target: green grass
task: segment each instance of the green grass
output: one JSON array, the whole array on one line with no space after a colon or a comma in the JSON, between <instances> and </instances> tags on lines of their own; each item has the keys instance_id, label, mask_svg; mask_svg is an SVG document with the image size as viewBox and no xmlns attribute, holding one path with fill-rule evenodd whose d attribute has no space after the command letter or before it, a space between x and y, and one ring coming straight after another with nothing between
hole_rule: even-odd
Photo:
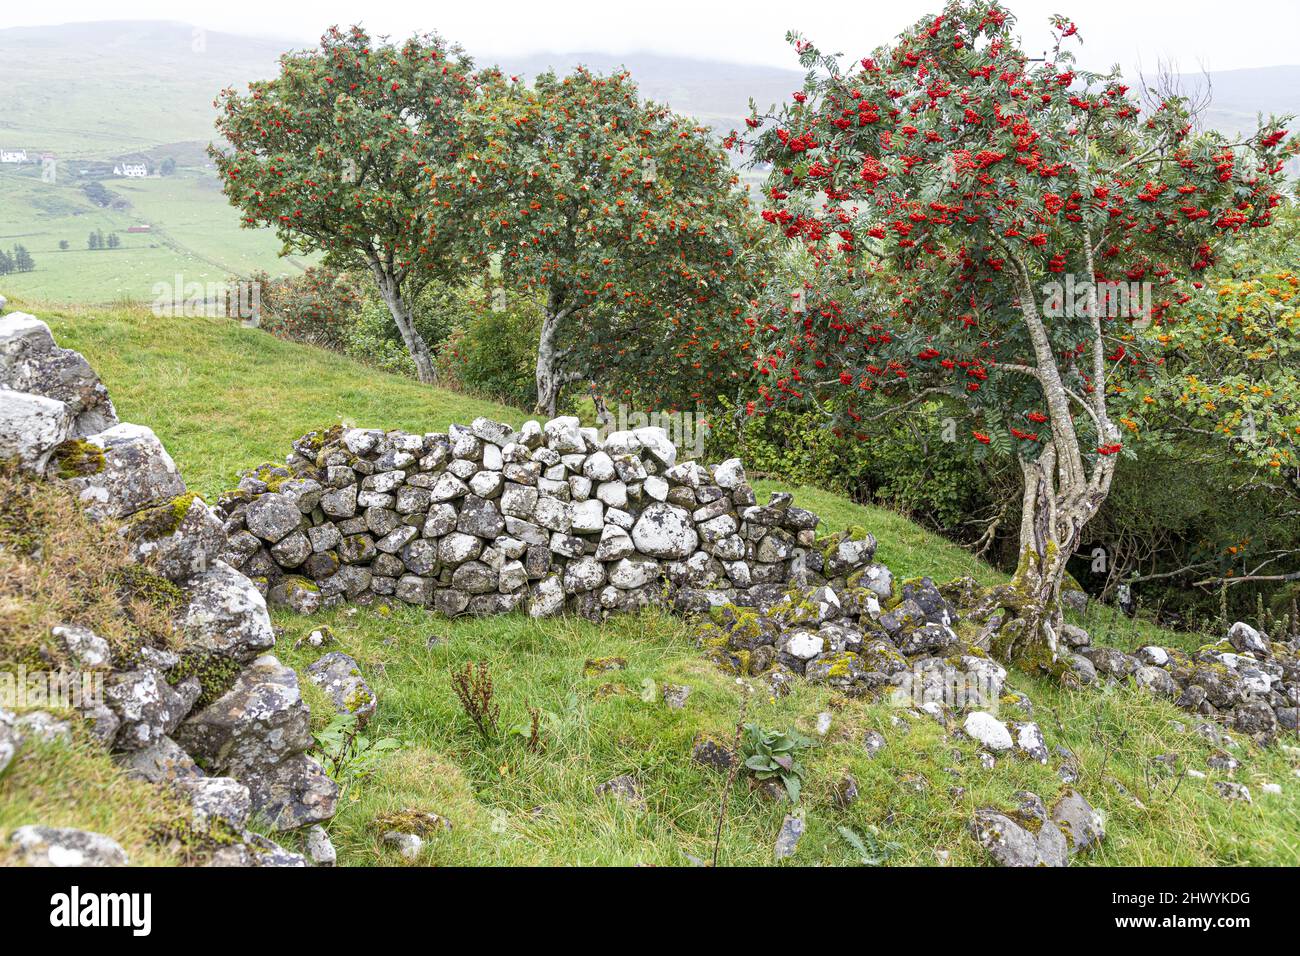
<instances>
[{"instance_id":1,"label":"green grass","mask_svg":"<svg viewBox=\"0 0 1300 956\"><path fill-rule=\"evenodd\" d=\"M148 424L158 434L178 464L190 488L210 498L232 485L238 471L269 461L282 462L291 441L314 428L344 420L363 427L391 427L425 433L483 415L520 424L525 416L518 410L419 385L412 380L370 369L335 354L284 341L227 319L156 317L141 309L36 309L63 346L83 351L104 380L122 419Z\"/></svg>"},{"instance_id":2,"label":"green grass","mask_svg":"<svg viewBox=\"0 0 1300 956\"><path fill-rule=\"evenodd\" d=\"M110 303L128 299L148 304L156 299L155 284L164 283L168 292L176 285L217 283L260 269L275 274L301 272L301 260L279 257L280 244L271 229L241 230L238 211L228 203L212 170L180 169L174 176L132 180L110 177L103 185L128 205L125 209L102 208L89 201L75 172L75 163L61 164L54 184L41 181L38 165L0 167L0 248L11 249L16 242L26 246L36 263L34 272L6 275L0 283L8 297L66 303ZM93 230L118 234L122 245L115 249L88 250L86 241ZM129 227L150 224L151 233L128 233ZM58 247L65 239L70 244L66 252Z\"/></svg>"},{"instance_id":3,"label":"green grass","mask_svg":"<svg viewBox=\"0 0 1300 956\"><path fill-rule=\"evenodd\" d=\"M358 663L381 701L369 735L398 737L404 745L366 777L349 780L330 832L346 865L406 863L382 843L375 817L409 807L440 813L455 827L430 839L417 864L685 864L710 857L724 777L690 760L691 742L699 732L730 739L743 696L736 680L704 660L686 623L660 612L614 619L600 626L566 617L536 622L518 615L452 622L413 608L336 610L307 619L276 611L280 657L301 670L322 652L293 649L296 639L325 623ZM81 350L107 381L124 419L147 423L161 435L191 485L208 495L225 486L236 470L284 455L290 440L311 427L339 419L423 431L484 414L518 423L523 414L372 371L356 363L219 320L159 320L134 311L42 311L63 344ZM1294 751L1239 745L1236 779L1252 787L1255 804L1228 803L1216 795L1209 780L1164 778L1154 757L1176 753L1184 766L1205 771L1211 746L1190 730L1196 719L1130 686L1070 691L1015 674L1011 685L1030 695L1049 747L1065 746L1076 754L1081 776L1077 788L1106 815L1109 837L1100 851L1080 863L1112 865L1300 865L1300 790ZM846 700L826 689L803 685L780 701L753 695L748 718L773 728L797 727L811 736L819 712L833 713L832 727L805 758L808 829L792 864L852 865L856 858L837 830L843 825L899 844L890 865L933 865L943 849L955 865L986 863L965 829L975 808L985 804L1015 806L1015 791L1029 788L1051 803L1062 787L1054 769L1011 757L983 770L971 745L928 718L908 719L887 704ZM862 524L880 540L880 556L901 579L926 573L940 581L966 573L990 583L1003 577L962 550L889 511L858 505L817 489L796 488L796 501L821 513L827 529ZM772 844L788 806L763 799L739 780L720 842L722 864L773 864ZM448 673L472 660L489 664L501 710L502 735L485 742L458 708ZM1083 619L1099 640L1130 648L1153 642L1194 646L1203 636L1174 634L1100 610ZM647 803L642 812L594 793L595 785L623 773L636 776ZM544 752L532 754L508 729L525 720L529 705L546 712ZM830 795L844 772L856 776L862 797L848 809L836 809ZM665 683L688 684L694 689L683 710L668 709L659 694ZM592 677L583 673L588 657L626 657L627 669ZM863 734L874 728L889 742L873 760L862 746ZM1281 783L1281 797L1261 793L1263 782ZM782 486L762 481L760 495ZM600 694L603 684L626 692Z\"/></svg>"}]
</instances>

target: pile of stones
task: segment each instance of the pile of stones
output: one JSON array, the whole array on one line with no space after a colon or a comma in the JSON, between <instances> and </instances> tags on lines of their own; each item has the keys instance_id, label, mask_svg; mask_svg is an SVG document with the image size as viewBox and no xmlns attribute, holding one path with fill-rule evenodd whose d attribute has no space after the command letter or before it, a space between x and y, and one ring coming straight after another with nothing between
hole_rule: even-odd
<instances>
[{"instance_id":1,"label":"pile of stones","mask_svg":"<svg viewBox=\"0 0 1300 956\"><path fill-rule=\"evenodd\" d=\"M276 642L264 597L247 577L219 558L229 546L220 515L187 488L170 455L150 428L120 422L103 383L80 353L58 347L45 322L17 311L0 317L0 459L17 459L25 470L67 488L93 520L114 522L128 541L139 570L179 597L173 617L179 643L170 647L144 646L123 660L104 639L74 621L55 627L46 638L77 671L102 676L103 700L85 701L83 716L96 737L132 775L170 788L192 806L192 831L214 836L209 863L234 865L304 865L308 860L245 828L254 816L282 831L318 826L307 842L319 863L333 858L320 823L334 814L339 789L311 755L310 715L294 671L269 654ZM9 843L21 862L38 864L78 858L125 862L125 853L105 847L109 837L41 826L37 821L12 833ZM30 740L71 740L71 726L41 711L17 715L0 710L0 771L17 758Z\"/></svg>"},{"instance_id":2,"label":"pile of stones","mask_svg":"<svg viewBox=\"0 0 1300 956\"><path fill-rule=\"evenodd\" d=\"M868 560L871 544L864 540L816 538L817 515L793 506L790 494L778 493L761 506L737 458L711 467L677 459L677 450L662 427L600 435L571 416L540 423L528 420L519 430L485 418L430 434L339 427L310 433L297 440L284 465L267 464L249 472L218 502L229 544L222 558L257 583L271 601L307 613L343 602L398 601L432 608L448 617L522 611L541 617L567 610L591 618L654 604L689 612L730 605L762 607L782 601L788 586L828 562L838 575L856 570Z\"/></svg>"},{"instance_id":3,"label":"pile of stones","mask_svg":"<svg viewBox=\"0 0 1300 956\"><path fill-rule=\"evenodd\" d=\"M1111 647L1091 646L1089 635L1079 627L1065 626L1062 639L1073 648L1072 667L1085 683L1097 679L1134 680L1137 685L1174 702L1180 708L1208 718L1265 743L1283 732L1300 730L1300 639L1271 640L1245 622L1236 622L1221 641L1201 647L1193 655L1171 647L1145 646L1132 655Z\"/></svg>"}]
</instances>

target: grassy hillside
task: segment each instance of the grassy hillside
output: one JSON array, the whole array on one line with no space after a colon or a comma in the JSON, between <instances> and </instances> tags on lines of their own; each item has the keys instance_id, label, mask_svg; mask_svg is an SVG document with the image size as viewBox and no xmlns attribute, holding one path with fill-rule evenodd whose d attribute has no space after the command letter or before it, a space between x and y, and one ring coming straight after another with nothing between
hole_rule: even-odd
<instances>
[{"instance_id":1,"label":"grassy hillside","mask_svg":"<svg viewBox=\"0 0 1300 956\"><path fill-rule=\"evenodd\" d=\"M226 201L214 172L206 169L181 169L173 176L131 180L113 177L102 181L118 201L107 209L92 203L82 187L92 179L77 174L76 163L60 164L54 184L41 180L39 165L0 166L0 249L22 243L35 259L36 270L4 277L6 295L57 302L110 303L127 299L148 304L155 299L154 284L218 283L259 269L274 274L301 272L301 261L279 256L280 242L270 229L242 230L238 211ZM87 241L90 232L116 233L122 243L117 249L88 250ZM128 232L131 227L149 225L148 234ZM69 249L61 250L60 241L68 241Z\"/></svg>"},{"instance_id":2,"label":"grassy hillside","mask_svg":"<svg viewBox=\"0 0 1300 956\"><path fill-rule=\"evenodd\" d=\"M520 616L452 621L406 607L341 609L307 619L276 613L281 638L276 653L300 669L321 653L292 647L308 631L326 624L372 684L381 702L370 736L399 738L403 747L362 776L348 778L339 814L329 827L344 864L404 863L381 842L378 816L409 808L439 813L454 827L429 839L418 864L687 864L710 857L724 775L690 760L692 741L702 732L729 741L743 696L737 680L704 660L685 622L658 612L597 625L571 619L532 620ZM218 320L167 321L129 310L43 312L62 344L81 350L107 381L123 418L149 424L163 438L192 487L209 494L225 486L238 468L283 455L290 438L333 419L424 431L485 414L518 423L523 414L374 372L355 363ZM1078 789L1106 815L1109 835L1100 852L1080 862L1115 865L1300 865L1300 791L1294 751L1238 746L1236 779L1252 787L1254 804L1226 803L1206 780L1167 774L1165 757L1202 772L1213 747L1191 729L1192 717L1131 687L1071 692L1016 674L1011 684L1031 697L1049 748L1069 748L1078 764ZM965 831L973 810L986 803L1015 806L1017 790L1033 790L1050 803L1062 786L1056 768L1006 757L984 770L970 741L947 735L936 721L805 685L783 700L752 695L747 718L773 728L797 727L817 740L808 757L804 804L809 826L793 864L854 865L859 859L839 830L845 826L870 843L893 844L890 865L935 865L942 850L953 865L987 862ZM795 500L820 512L830 529L860 523L880 538L880 556L901 578L928 573L940 580L967 572L991 582L999 573L901 517L812 489L798 488ZM788 807L752 792L741 779L735 789L721 843L723 864L773 864L772 845ZM489 664L501 709L501 735L483 742L457 706L448 674L471 660ZM1171 635L1100 611L1086 621L1096 639L1126 647L1152 642L1196 644L1196 635ZM594 793L594 786L623 773L635 775L646 802L642 810ZM541 711L543 750L535 754L509 728L526 721L530 705ZM107 833L128 822L80 803L59 817L71 823L81 813ZM40 782L46 803L81 785L71 764L63 777ZM855 776L862 797L845 810L831 796L845 773ZM665 684L687 684L694 690L681 710L669 709L660 695ZM11 776L0 780L0 807L25 799ZM624 657L624 669L588 674L586 661ZM862 744L871 729L888 741L874 758ZM0 811L0 832L23 821L18 813ZM820 713L832 715L828 734L813 731ZM1280 797L1260 792L1265 781L1283 785Z\"/></svg>"}]
</instances>

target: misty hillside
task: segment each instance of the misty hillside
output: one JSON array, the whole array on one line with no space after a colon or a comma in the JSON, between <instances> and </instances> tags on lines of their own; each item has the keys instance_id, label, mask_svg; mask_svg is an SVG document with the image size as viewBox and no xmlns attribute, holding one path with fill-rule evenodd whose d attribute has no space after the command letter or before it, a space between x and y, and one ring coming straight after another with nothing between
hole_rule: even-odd
<instances>
[{"instance_id":1,"label":"misty hillside","mask_svg":"<svg viewBox=\"0 0 1300 956\"><path fill-rule=\"evenodd\" d=\"M162 21L106 21L91 23L0 30L0 145L90 159L107 159L172 143L173 154L190 144L189 155L199 154L211 135L214 97L221 88L274 74L279 53L304 44L293 40L249 37L200 30L188 24ZM616 55L588 52L507 57L499 63L507 72L531 77L548 68L567 71L579 62L599 71L629 68L645 94L724 132L737 126L752 96L762 108L785 98L803 84L801 71L643 53ZM1300 113L1300 65L1212 73L1208 76L1215 98L1205 120L1210 126L1234 133L1253 121L1257 110ZM1205 77L1189 74L1182 77L1188 90L1203 87ZM481 66L493 61L492 57L479 57Z\"/></svg>"},{"instance_id":2,"label":"misty hillside","mask_svg":"<svg viewBox=\"0 0 1300 956\"><path fill-rule=\"evenodd\" d=\"M152 21L116 21L0 30L0 145L90 159L106 159L164 144L197 141L200 147L212 137L213 99L221 88L274 74L279 54L292 45L289 41L251 38L196 29L188 24Z\"/></svg>"}]
</instances>

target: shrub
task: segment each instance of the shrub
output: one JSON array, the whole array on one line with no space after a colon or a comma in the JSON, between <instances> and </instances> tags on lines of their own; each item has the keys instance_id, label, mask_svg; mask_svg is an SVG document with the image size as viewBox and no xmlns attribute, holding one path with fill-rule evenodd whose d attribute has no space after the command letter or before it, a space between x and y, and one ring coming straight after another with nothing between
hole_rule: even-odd
<instances>
[{"instance_id":1,"label":"shrub","mask_svg":"<svg viewBox=\"0 0 1300 956\"><path fill-rule=\"evenodd\" d=\"M440 380L447 386L522 408L533 408L536 402L536 348L541 320L540 310L530 298L514 299L505 310L500 312L469 304L465 296L457 316L460 323L449 335L439 355Z\"/></svg>"}]
</instances>

